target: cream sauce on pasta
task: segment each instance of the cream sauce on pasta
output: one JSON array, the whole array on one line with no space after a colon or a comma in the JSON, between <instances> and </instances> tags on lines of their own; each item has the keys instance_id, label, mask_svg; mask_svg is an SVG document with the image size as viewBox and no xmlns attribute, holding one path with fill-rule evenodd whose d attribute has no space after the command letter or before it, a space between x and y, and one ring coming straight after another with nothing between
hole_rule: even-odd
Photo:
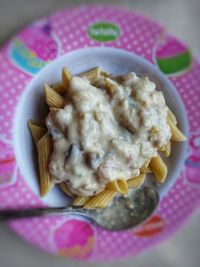
<instances>
[{"instance_id":1,"label":"cream sauce on pasta","mask_svg":"<svg viewBox=\"0 0 200 267\"><path fill-rule=\"evenodd\" d=\"M68 95L67 96L67 105L62 109L51 109L46 121L48 129L53 138L53 152L50 159L49 168L50 173L56 183L66 182L70 190L77 195L84 196L92 196L97 194L102 191L109 182L120 178L129 179L139 175L142 165L157 154L157 149L168 142L171 136L170 128L167 123L167 108L162 92L156 90L156 85L146 77L139 77L132 72L124 76L112 78L107 78L110 90L103 88L101 79L94 87L87 79L74 76L71 81Z\"/></svg>"}]
</instances>

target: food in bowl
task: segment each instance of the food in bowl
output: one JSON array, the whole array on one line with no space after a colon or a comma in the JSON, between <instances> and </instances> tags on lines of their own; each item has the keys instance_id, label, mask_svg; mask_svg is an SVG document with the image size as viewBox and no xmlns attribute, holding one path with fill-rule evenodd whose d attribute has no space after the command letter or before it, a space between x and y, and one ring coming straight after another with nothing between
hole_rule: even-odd
<instances>
[{"instance_id":1,"label":"food in bowl","mask_svg":"<svg viewBox=\"0 0 200 267\"><path fill-rule=\"evenodd\" d=\"M42 126L35 122L30 120L28 124L37 147L40 178L40 195L44 195L52 189L55 184L59 184L63 191L73 198L73 205L88 208L105 208L117 193L127 194L129 189L144 184L146 173L151 172L155 175L156 182L163 183L167 176L167 167L159 153L166 157L170 156L171 141L181 142L186 140L184 134L178 129L176 118L167 106L162 92L156 90L156 85L146 77L139 77L133 72L120 76L114 76L97 68L73 77L68 69L64 68L62 74L62 82L50 86L45 84L44 94L46 102L49 107L49 113L46 119L46 125Z\"/></svg>"}]
</instances>

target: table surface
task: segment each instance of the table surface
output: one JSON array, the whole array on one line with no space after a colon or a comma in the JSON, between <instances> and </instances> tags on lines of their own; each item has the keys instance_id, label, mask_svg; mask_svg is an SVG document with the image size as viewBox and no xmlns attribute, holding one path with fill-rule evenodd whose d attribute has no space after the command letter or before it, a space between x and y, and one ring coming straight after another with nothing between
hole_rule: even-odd
<instances>
[{"instance_id":1,"label":"table surface","mask_svg":"<svg viewBox=\"0 0 200 267\"><path fill-rule=\"evenodd\" d=\"M3 267L32 267L39 266L46 267L79 266L83 267L88 266L113 266L117 267L122 265L126 267L132 266L137 267L141 267L145 266L152 267L158 266L167 267L171 266L182 267L198 267L200 264L200 255L199 251L200 243L200 212L196 212L176 234L156 247L136 257L127 259L122 262L116 262L104 264L95 264L69 261L50 255L48 255L31 246L21 239L11 231L2 223L0 223L0 266ZM156 20L166 27L169 31L187 43L192 49L194 53L198 54L200 50L200 39L198 34L200 22L200 0L142 0L114 0L109 2L119 4L149 16ZM35 19L48 14L53 11L76 4L93 3L99 3L99 1L59 0L0 0L0 23L1 27L0 36L0 46L4 42L23 26ZM108 1L101 0L101 3L107 2Z\"/></svg>"}]
</instances>

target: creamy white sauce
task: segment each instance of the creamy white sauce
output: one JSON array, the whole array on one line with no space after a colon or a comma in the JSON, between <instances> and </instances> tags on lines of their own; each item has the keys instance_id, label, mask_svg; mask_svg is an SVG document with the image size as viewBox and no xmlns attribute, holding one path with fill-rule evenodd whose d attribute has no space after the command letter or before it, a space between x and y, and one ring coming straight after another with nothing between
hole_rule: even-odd
<instances>
[{"instance_id":1,"label":"creamy white sauce","mask_svg":"<svg viewBox=\"0 0 200 267\"><path fill-rule=\"evenodd\" d=\"M125 76L119 78L113 79L108 78L108 82L112 84L112 93L105 89L92 86L86 79L74 76L71 81L69 90L70 92L67 97L68 103L64 109L52 109L49 114L46 121L47 126L54 140L53 149L49 165L50 173L56 183L66 182L70 190L77 195L87 196L91 196L101 192L110 181L121 178L129 179L140 174L140 169L145 162L157 154L157 149L168 142L171 136L170 128L167 123L167 108L163 94L156 90L156 85L146 77L139 78L135 73L130 73ZM102 84L101 80L98 84Z\"/></svg>"}]
</instances>

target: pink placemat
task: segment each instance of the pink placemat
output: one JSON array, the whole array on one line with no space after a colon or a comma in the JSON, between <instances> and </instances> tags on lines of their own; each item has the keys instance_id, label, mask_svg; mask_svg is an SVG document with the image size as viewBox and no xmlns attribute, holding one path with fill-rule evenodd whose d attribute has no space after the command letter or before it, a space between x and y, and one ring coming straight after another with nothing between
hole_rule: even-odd
<instances>
[{"instance_id":1,"label":"pink placemat","mask_svg":"<svg viewBox=\"0 0 200 267\"><path fill-rule=\"evenodd\" d=\"M0 117L0 208L44 206L42 199L33 192L22 176L16 162L13 146L13 120L19 99L29 83L38 72L47 64L59 56L77 49L88 47L106 46L120 48L131 52L143 57L157 66L164 73L168 76L178 90L185 105L190 127L189 148L184 168L173 186L162 200L156 213L145 223L137 228L120 232L109 232L94 226L91 222L80 217L60 216L41 218L25 219L9 223L10 227L24 239L47 252L68 257L93 261L106 260L112 260L137 254L167 238L179 228L199 206L200 200L200 95L200 63L191 53L190 49L179 40L167 33L165 29L154 22L140 15L119 8L108 6L84 6L61 11L35 22L20 32L1 48L0 55L0 90L1 94Z\"/></svg>"}]
</instances>

